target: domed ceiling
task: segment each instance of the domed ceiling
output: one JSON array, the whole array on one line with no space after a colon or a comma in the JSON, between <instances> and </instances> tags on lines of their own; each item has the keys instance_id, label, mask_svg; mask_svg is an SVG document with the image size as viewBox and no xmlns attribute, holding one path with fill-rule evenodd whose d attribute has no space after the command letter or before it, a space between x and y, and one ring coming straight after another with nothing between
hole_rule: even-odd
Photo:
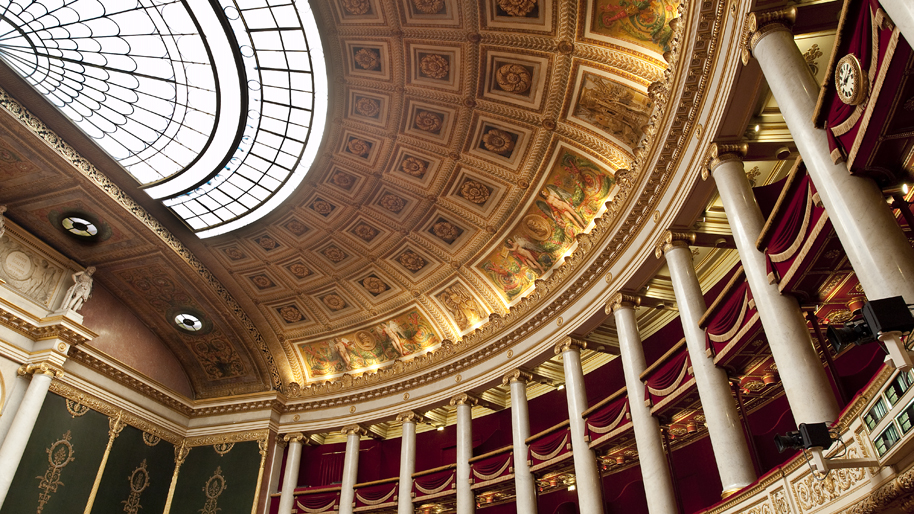
<instances>
[{"instance_id":1,"label":"domed ceiling","mask_svg":"<svg viewBox=\"0 0 914 514\"><path fill-rule=\"evenodd\" d=\"M47 155L21 134L4 128L5 186L47 175L42 191L26 189L9 201L11 217L85 264L98 266L97 279L133 310L182 360L200 398L280 388L290 395L321 392L328 381L350 383L377 370L415 368L427 353L465 341L482 344L490 319L500 319L560 268L595 224L608 226L630 200L636 175L628 172L658 114L654 89L671 79L664 53L675 52L676 31L669 26L680 7L673 1L586 0L576 3L553 0L332 0L313 4L327 59L330 93L328 122L321 149L303 184L279 209L253 225L202 242L124 179L113 176L115 168L86 146L72 143L104 173L86 167L80 156L6 94L0 102L58 152ZM98 224L103 235L89 245L74 241L55 225L65 213L81 213ZM175 314L192 312L203 320L203 329L193 334L174 325ZM66 161L71 169L54 180L49 175Z\"/></svg>"}]
</instances>

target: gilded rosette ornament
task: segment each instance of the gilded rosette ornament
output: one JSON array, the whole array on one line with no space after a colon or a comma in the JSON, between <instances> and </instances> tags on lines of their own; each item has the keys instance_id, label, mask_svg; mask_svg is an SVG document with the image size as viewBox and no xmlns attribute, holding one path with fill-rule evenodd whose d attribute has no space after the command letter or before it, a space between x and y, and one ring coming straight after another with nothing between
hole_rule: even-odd
<instances>
[{"instance_id":1,"label":"gilded rosette ornament","mask_svg":"<svg viewBox=\"0 0 914 514\"><path fill-rule=\"evenodd\" d=\"M43 476L35 477L40 480L39 488L41 491L37 509L37 513L41 514L45 505L51 498L52 493L56 492L59 486L66 485L60 480L62 470L71 462L75 460L73 447L70 441L72 432L68 431L61 438L46 449L49 463L47 470Z\"/></svg>"}]
</instances>

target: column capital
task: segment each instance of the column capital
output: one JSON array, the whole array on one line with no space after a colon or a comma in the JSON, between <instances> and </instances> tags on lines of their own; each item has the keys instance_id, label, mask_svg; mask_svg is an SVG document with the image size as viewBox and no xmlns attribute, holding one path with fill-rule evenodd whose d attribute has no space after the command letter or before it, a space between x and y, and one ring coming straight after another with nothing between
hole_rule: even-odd
<instances>
[{"instance_id":1,"label":"column capital","mask_svg":"<svg viewBox=\"0 0 914 514\"><path fill-rule=\"evenodd\" d=\"M422 418L420 415L413 411L407 411L399 413L396 417L396 421L403 423L411 423L415 424L419 422Z\"/></svg>"},{"instance_id":2,"label":"column capital","mask_svg":"<svg viewBox=\"0 0 914 514\"><path fill-rule=\"evenodd\" d=\"M49 376L52 378L60 378L63 376L64 372L54 365L47 362L36 363L24 364L16 371L19 376L30 375L44 375Z\"/></svg>"},{"instance_id":3,"label":"column capital","mask_svg":"<svg viewBox=\"0 0 914 514\"><path fill-rule=\"evenodd\" d=\"M706 180L710 174L714 172L721 164L731 161L742 161L742 159L748 152L748 143L715 143L710 144L708 155L708 164L706 169L702 170L702 178Z\"/></svg>"},{"instance_id":4,"label":"column capital","mask_svg":"<svg viewBox=\"0 0 914 514\"><path fill-rule=\"evenodd\" d=\"M640 306L641 301L641 297L635 294L619 291L609 298L604 309L606 314L612 314L614 311L622 309L634 309Z\"/></svg>"},{"instance_id":5,"label":"column capital","mask_svg":"<svg viewBox=\"0 0 914 514\"><path fill-rule=\"evenodd\" d=\"M576 351L578 352L582 349L586 349L587 345L586 341L585 341L569 336L555 345L554 349L554 353L558 355L567 351Z\"/></svg>"},{"instance_id":6,"label":"column capital","mask_svg":"<svg viewBox=\"0 0 914 514\"><path fill-rule=\"evenodd\" d=\"M366 436L368 432L364 428L357 424L351 424L345 426L341 429L341 433L348 435L354 435L356 434L360 436Z\"/></svg>"},{"instance_id":7,"label":"column capital","mask_svg":"<svg viewBox=\"0 0 914 514\"><path fill-rule=\"evenodd\" d=\"M286 434L282 436L282 440L286 442L292 442L301 443L305 438L305 434L299 432L292 433Z\"/></svg>"},{"instance_id":8,"label":"column capital","mask_svg":"<svg viewBox=\"0 0 914 514\"><path fill-rule=\"evenodd\" d=\"M655 254L658 259L663 257L666 252L675 247L685 247L687 248L695 243L696 237L695 233L689 232L676 232L668 230L663 233L659 242L655 249Z\"/></svg>"},{"instance_id":9,"label":"column capital","mask_svg":"<svg viewBox=\"0 0 914 514\"><path fill-rule=\"evenodd\" d=\"M449 403L451 406L464 405L474 406L478 403L478 399L465 393L460 393L451 398Z\"/></svg>"},{"instance_id":10,"label":"column capital","mask_svg":"<svg viewBox=\"0 0 914 514\"><path fill-rule=\"evenodd\" d=\"M507 385L512 382L521 382L525 383L529 382L533 380L533 376L531 374L520 369L515 369L508 372L503 376L502 383L503 385Z\"/></svg>"},{"instance_id":11,"label":"column capital","mask_svg":"<svg viewBox=\"0 0 914 514\"><path fill-rule=\"evenodd\" d=\"M797 11L795 7L789 7L776 10L761 12L755 12L747 14L746 26L746 30L743 36L742 45L742 61L744 65L748 64L753 51L758 42L767 35L774 32L784 30L790 32L790 27L795 23L796 19Z\"/></svg>"}]
</instances>

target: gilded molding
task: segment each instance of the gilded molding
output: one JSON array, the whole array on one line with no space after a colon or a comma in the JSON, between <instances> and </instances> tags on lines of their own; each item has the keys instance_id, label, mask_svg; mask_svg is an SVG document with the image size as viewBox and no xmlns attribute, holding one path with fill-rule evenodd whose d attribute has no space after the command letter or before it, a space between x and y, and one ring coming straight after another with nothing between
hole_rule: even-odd
<instances>
[{"instance_id":1,"label":"gilded molding","mask_svg":"<svg viewBox=\"0 0 914 514\"><path fill-rule=\"evenodd\" d=\"M402 423L412 423L414 424L420 421L422 417L413 411L406 411L399 413L396 417L396 421Z\"/></svg>"},{"instance_id":2,"label":"gilded molding","mask_svg":"<svg viewBox=\"0 0 914 514\"><path fill-rule=\"evenodd\" d=\"M748 64L752 52L759 41L769 34L775 32L784 30L790 32L790 28L795 23L796 19L797 11L795 7L790 7L771 11L748 13L746 21L746 31L744 34L742 44L742 61L744 65Z\"/></svg>"},{"instance_id":3,"label":"gilded molding","mask_svg":"<svg viewBox=\"0 0 914 514\"><path fill-rule=\"evenodd\" d=\"M291 442L300 443L307 437L303 433L299 432L294 433L286 434L282 436L282 440L286 442Z\"/></svg>"},{"instance_id":4,"label":"gilded molding","mask_svg":"<svg viewBox=\"0 0 914 514\"><path fill-rule=\"evenodd\" d=\"M583 349L587 349L587 342L569 336L555 345L554 350L554 354L557 355L561 354L567 351L574 351L578 352Z\"/></svg>"},{"instance_id":5,"label":"gilded molding","mask_svg":"<svg viewBox=\"0 0 914 514\"><path fill-rule=\"evenodd\" d=\"M615 311L621 309L635 309L640 307L641 300L641 296L635 294L619 291L609 298L606 304L605 311L606 314L611 314Z\"/></svg>"},{"instance_id":6,"label":"gilded molding","mask_svg":"<svg viewBox=\"0 0 914 514\"><path fill-rule=\"evenodd\" d=\"M675 232L668 230L661 235L661 238L655 249L655 255L658 259L662 258L667 251L675 247L688 247L695 244L696 234L691 232Z\"/></svg>"},{"instance_id":7,"label":"gilded molding","mask_svg":"<svg viewBox=\"0 0 914 514\"><path fill-rule=\"evenodd\" d=\"M527 383L533 380L533 376L531 374L520 369L515 369L508 372L503 376L502 381L502 385L507 385L512 382L520 382Z\"/></svg>"},{"instance_id":8,"label":"gilded molding","mask_svg":"<svg viewBox=\"0 0 914 514\"><path fill-rule=\"evenodd\" d=\"M209 446L213 445L251 441L255 441L266 440L269 436L269 429L261 429L259 430L247 431L225 434L219 434L189 437L184 440L188 447Z\"/></svg>"},{"instance_id":9,"label":"gilded molding","mask_svg":"<svg viewBox=\"0 0 914 514\"><path fill-rule=\"evenodd\" d=\"M47 362L42 362L36 363L25 364L19 367L17 371L17 376L32 375L44 375L52 378L62 378L64 374L63 370L54 365Z\"/></svg>"},{"instance_id":10,"label":"gilded molding","mask_svg":"<svg viewBox=\"0 0 914 514\"><path fill-rule=\"evenodd\" d=\"M449 404L450 406L467 405L474 406L478 404L478 399L469 395L466 393L460 393L451 398Z\"/></svg>"}]
</instances>

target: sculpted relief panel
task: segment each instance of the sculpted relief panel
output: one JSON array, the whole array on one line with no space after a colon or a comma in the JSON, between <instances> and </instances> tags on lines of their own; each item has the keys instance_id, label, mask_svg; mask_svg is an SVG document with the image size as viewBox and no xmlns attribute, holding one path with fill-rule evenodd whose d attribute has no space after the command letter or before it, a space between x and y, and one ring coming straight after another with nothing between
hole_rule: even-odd
<instances>
[{"instance_id":1,"label":"sculpted relief panel","mask_svg":"<svg viewBox=\"0 0 914 514\"><path fill-rule=\"evenodd\" d=\"M297 344L304 361L308 381L325 380L337 377L348 372L370 371L401 358L412 356L435 348L441 343L441 339L435 331L431 323L418 309L413 309L380 324L317 342Z\"/></svg>"},{"instance_id":2,"label":"sculpted relief panel","mask_svg":"<svg viewBox=\"0 0 914 514\"><path fill-rule=\"evenodd\" d=\"M592 68L580 68L578 72L577 86L573 96L574 102L569 113L569 121L585 127L630 149L635 148L642 137L649 121L652 105L647 95L628 84L621 83L617 77L611 78Z\"/></svg>"},{"instance_id":3,"label":"sculpted relief panel","mask_svg":"<svg viewBox=\"0 0 914 514\"><path fill-rule=\"evenodd\" d=\"M508 233L501 245L490 252L477 266L491 281L507 302L512 302L548 272L575 243L575 236L585 231L602 210L604 202L612 197L614 174L578 151L560 144L553 155L549 169L536 197L523 213L516 218L520 221Z\"/></svg>"},{"instance_id":4,"label":"sculpted relief panel","mask_svg":"<svg viewBox=\"0 0 914 514\"><path fill-rule=\"evenodd\" d=\"M63 267L51 261L24 243L12 238L10 232L6 232L0 239L0 278L6 282L7 286L42 305L50 309L54 307L51 304L65 275Z\"/></svg>"}]
</instances>

